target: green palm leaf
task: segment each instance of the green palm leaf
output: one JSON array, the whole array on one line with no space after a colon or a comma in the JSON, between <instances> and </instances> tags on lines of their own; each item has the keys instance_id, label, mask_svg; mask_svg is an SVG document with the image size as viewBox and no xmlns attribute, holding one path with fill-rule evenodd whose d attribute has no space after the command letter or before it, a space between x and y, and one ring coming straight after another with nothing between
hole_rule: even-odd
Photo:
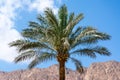
<instances>
[{"instance_id":1,"label":"green palm leaf","mask_svg":"<svg viewBox=\"0 0 120 80\"><path fill-rule=\"evenodd\" d=\"M8 45L12 46L16 46L19 52L24 51L30 49L41 49L39 48L44 49L48 49L54 51L53 47L52 49L48 44L46 44L39 42L33 42L29 40L17 40L12 42Z\"/></svg>"},{"instance_id":2,"label":"green palm leaf","mask_svg":"<svg viewBox=\"0 0 120 80\"><path fill-rule=\"evenodd\" d=\"M58 27L58 21L52 10L49 8L48 7L45 11L45 17L48 23L49 24L51 24L49 26L54 28L56 31Z\"/></svg>"},{"instance_id":3,"label":"green palm leaf","mask_svg":"<svg viewBox=\"0 0 120 80\"><path fill-rule=\"evenodd\" d=\"M30 63L28 67L31 69L32 68L38 64L46 61L52 60L56 58L56 54L52 53L41 53L40 55L35 57L31 63Z\"/></svg>"},{"instance_id":4,"label":"green palm leaf","mask_svg":"<svg viewBox=\"0 0 120 80\"><path fill-rule=\"evenodd\" d=\"M91 27L86 27L84 28L78 28L75 33L71 34L73 36L70 37L71 43L72 48L82 44L90 44L97 43L99 39L100 40L109 40L110 38L110 36L109 35L105 33L99 32L95 29Z\"/></svg>"},{"instance_id":5,"label":"green palm leaf","mask_svg":"<svg viewBox=\"0 0 120 80\"><path fill-rule=\"evenodd\" d=\"M107 49L107 48L99 46L95 46L97 47L92 47L94 48L90 47L81 49L80 48L70 53L72 54L83 55L88 56L92 58L96 58L96 54L94 53L97 53L101 55L111 56L109 55L111 54Z\"/></svg>"},{"instance_id":6,"label":"green palm leaf","mask_svg":"<svg viewBox=\"0 0 120 80\"><path fill-rule=\"evenodd\" d=\"M10 47L14 47L12 46L18 47L28 42L27 40L18 40L14 41L10 43L9 42Z\"/></svg>"},{"instance_id":7,"label":"green palm leaf","mask_svg":"<svg viewBox=\"0 0 120 80\"><path fill-rule=\"evenodd\" d=\"M83 67L80 61L74 58L70 58L75 65L76 66L76 70L80 73L83 73L84 71Z\"/></svg>"},{"instance_id":8,"label":"green palm leaf","mask_svg":"<svg viewBox=\"0 0 120 80\"><path fill-rule=\"evenodd\" d=\"M65 29L67 24L67 20L68 14L67 8L64 4L59 10L58 12L59 18L59 25L61 28L60 32L61 31L63 31L63 29ZM62 33L63 32L61 32L61 33Z\"/></svg>"},{"instance_id":9,"label":"green palm leaf","mask_svg":"<svg viewBox=\"0 0 120 80\"><path fill-rule=\"evenodd\" d=\"M74 13L70 13L67 24L67 26L70 22L71 23L74 18Z\"/></svg>"},{"instance_id":10,"label":"green palm leaf","mask_svg":"<svg viewBox=\"0 0 120 80\"><path fill-rule=\"evenodd\" d=\"M72 21L67 25L65 30L64 30L66 34L66 36L69 36L72 32L73 29L75 25L79 23L83 18L83 14L82 13L78 14L75 18L76 19L72 19L74 20Z\"/></svg>"},{"instance_id":11,"label":"green palm leaf","mask_svg":"<svg viewBox=\"0 0 120 80\"><path fill-rule=\"evenodd\" d=\"M37 23L35 22L30 22L30 24L29 24L31 27L23 30L22 32L22 36L27 38L34 39L35 40L39 38L39 39L44 36L45 36L46 28L45 28Z\"/></svg>"},{"instance_id":12,"label":"green palm leaf","mask_svg":"<svg viewBox=\"0 0 120 80\"><path fill-rule=\"evenodd\" d=\"M16 63L29 59L30 59L36 56L37 52L36 54L36 51L32 50L27 50L29 51L26 51L17 56L14 60L15 64Z\"/></svg>"},{"instance_id":13,"label":"green palm leaf","mask_svg":"<svg viewBox=\"0 0 120 80\"><path fill-rule=\"evenodd\" d=\"M49 26L47 20L43 15L39 14L37 17L38 20L41 25L43 25L44 28L45 26L45 28Z\"/></svg>"}]
</instances>

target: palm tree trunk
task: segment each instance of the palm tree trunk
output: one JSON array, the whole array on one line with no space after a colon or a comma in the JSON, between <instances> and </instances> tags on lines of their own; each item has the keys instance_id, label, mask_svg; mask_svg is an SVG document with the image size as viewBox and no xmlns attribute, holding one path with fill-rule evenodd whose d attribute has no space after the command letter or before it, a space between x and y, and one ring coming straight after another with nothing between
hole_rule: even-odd
<instances>
[{"instance_id":1,"label":"palm tree trunk","mask_svg":"<svg viewBox=\"0 0 120 80\"><path fill-rule=\"evenodd\" d=\"M65 62L63 61L64 62L59 62L59 80L65 80Z\"/></svg>"}]
</instances>

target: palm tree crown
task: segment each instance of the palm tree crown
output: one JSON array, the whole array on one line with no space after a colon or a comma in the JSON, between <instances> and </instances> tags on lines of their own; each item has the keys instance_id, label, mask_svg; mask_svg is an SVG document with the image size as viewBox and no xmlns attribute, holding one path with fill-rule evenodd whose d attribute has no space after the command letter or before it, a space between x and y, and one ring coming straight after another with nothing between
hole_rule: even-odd
<instances>
[{"instance_id":1,"label":"palm tree crown","mask_svg":"<svg viewBox=\"0 0 120 80\"><path fill-rule=\"evenodd\" d=\"M96 45L97 44L99 40L109 40L110 38L110 36L108 34L100 32L96 29L90 26L82 27L83 26L78 27L74 27L83 19L83 14L81 13L76 16L75 17L74 13L71 13L68 15L67 7L65 5L61 6L58 12L58 16L57 14L56 16L50 8L46 8L45 12L44 10L44 15L38 15L37 20L40 22L31 22L29 23L29 27L23 30L21 33L23 37L23 39L17 40L10 43L10 46L15 46L19 52L19 54L14 60L16 63L22 61L33 58L32 59L31 63L29 64L29 68L32 68L38 64L43 62L55 59L59 62L60 68L60 80L65 80L65 63L70 59L73 61L76 67L76 68L79 72L83 72L83 68L80 61L73 56L73 55L77 55L79 56L83 55L88 56L92 58L95 58L97 53L101 55L105 55L109 56L110 54L110 52L105 47ZM82 46L85 45L84 47Z\"/></svg>"}]
</instances>

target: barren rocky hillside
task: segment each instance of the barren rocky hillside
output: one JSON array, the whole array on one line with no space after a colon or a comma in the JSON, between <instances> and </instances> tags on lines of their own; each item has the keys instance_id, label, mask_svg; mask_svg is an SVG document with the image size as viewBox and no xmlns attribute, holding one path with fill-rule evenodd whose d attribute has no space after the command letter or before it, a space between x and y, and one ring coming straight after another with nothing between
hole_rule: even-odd
<instances>
[{"instance_id":1,"label":"barren rocky hillside","mask_svg":"<svg viewBox=\"0 0 120 80\"><path fill-rule=\"evenodd\" d=\"M85 69L85 73L84 74L80 74L76 71L70 70L71 69L66 69L66 80L120 80L120 62L112 61L110 61L108 62L95 63L91 64L91 66L87 69ZM0 80L58 80L58 65L54 65L47 68L41 69L36 68L29 70L22 70L10 72L0 72Z\"/></svg>"}]
</instances>

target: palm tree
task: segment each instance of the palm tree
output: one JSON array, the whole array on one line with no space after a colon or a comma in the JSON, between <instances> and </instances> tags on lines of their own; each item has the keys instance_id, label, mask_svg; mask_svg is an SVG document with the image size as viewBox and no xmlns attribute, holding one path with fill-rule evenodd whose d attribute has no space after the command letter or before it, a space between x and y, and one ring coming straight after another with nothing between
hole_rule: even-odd
<instances>
[{"instance_id":1,"label":"palm tree","mask_svg":"<svg viewBox=\"0 0 120 80\"><path fill-rule=\"evenodd\" d=\"M8 45L17 47L17 49L19 53L19 55L14 59L15 63L17 63L28 59L32 59L32 60L28 67L31 69L32 68L38 64L42 63L42 62L51 60L55 59L58 61L59 65L59 80L65 80L65 63L69 60L70 60L75 64L76 68L79 72L83 72L83 68L81 63L78 59L74 57L74 55L83 56L88 56L92 58L95 58L97 53L101 55L105 55L109 57L110 53L107 49L107 48L100 46L96 46L97 42L101 40L109 40L110 38L110 36L108 34L100 32L96 29L92 27L88 26L84 27L75 27L83 18L83 14L81 13L76 16L75 17L74 13L71 13L68 15L67 7L64 5L62 6L61 6L58 12L58 16L57 14L56 16L50 8L46 8L45 12L44 10L44 15L39 14L37 18L38 22L30 22L29 27L23 30L21 33L23 37L22 39L16 40L12 42Z\"/></svg>"}]
</instances>

